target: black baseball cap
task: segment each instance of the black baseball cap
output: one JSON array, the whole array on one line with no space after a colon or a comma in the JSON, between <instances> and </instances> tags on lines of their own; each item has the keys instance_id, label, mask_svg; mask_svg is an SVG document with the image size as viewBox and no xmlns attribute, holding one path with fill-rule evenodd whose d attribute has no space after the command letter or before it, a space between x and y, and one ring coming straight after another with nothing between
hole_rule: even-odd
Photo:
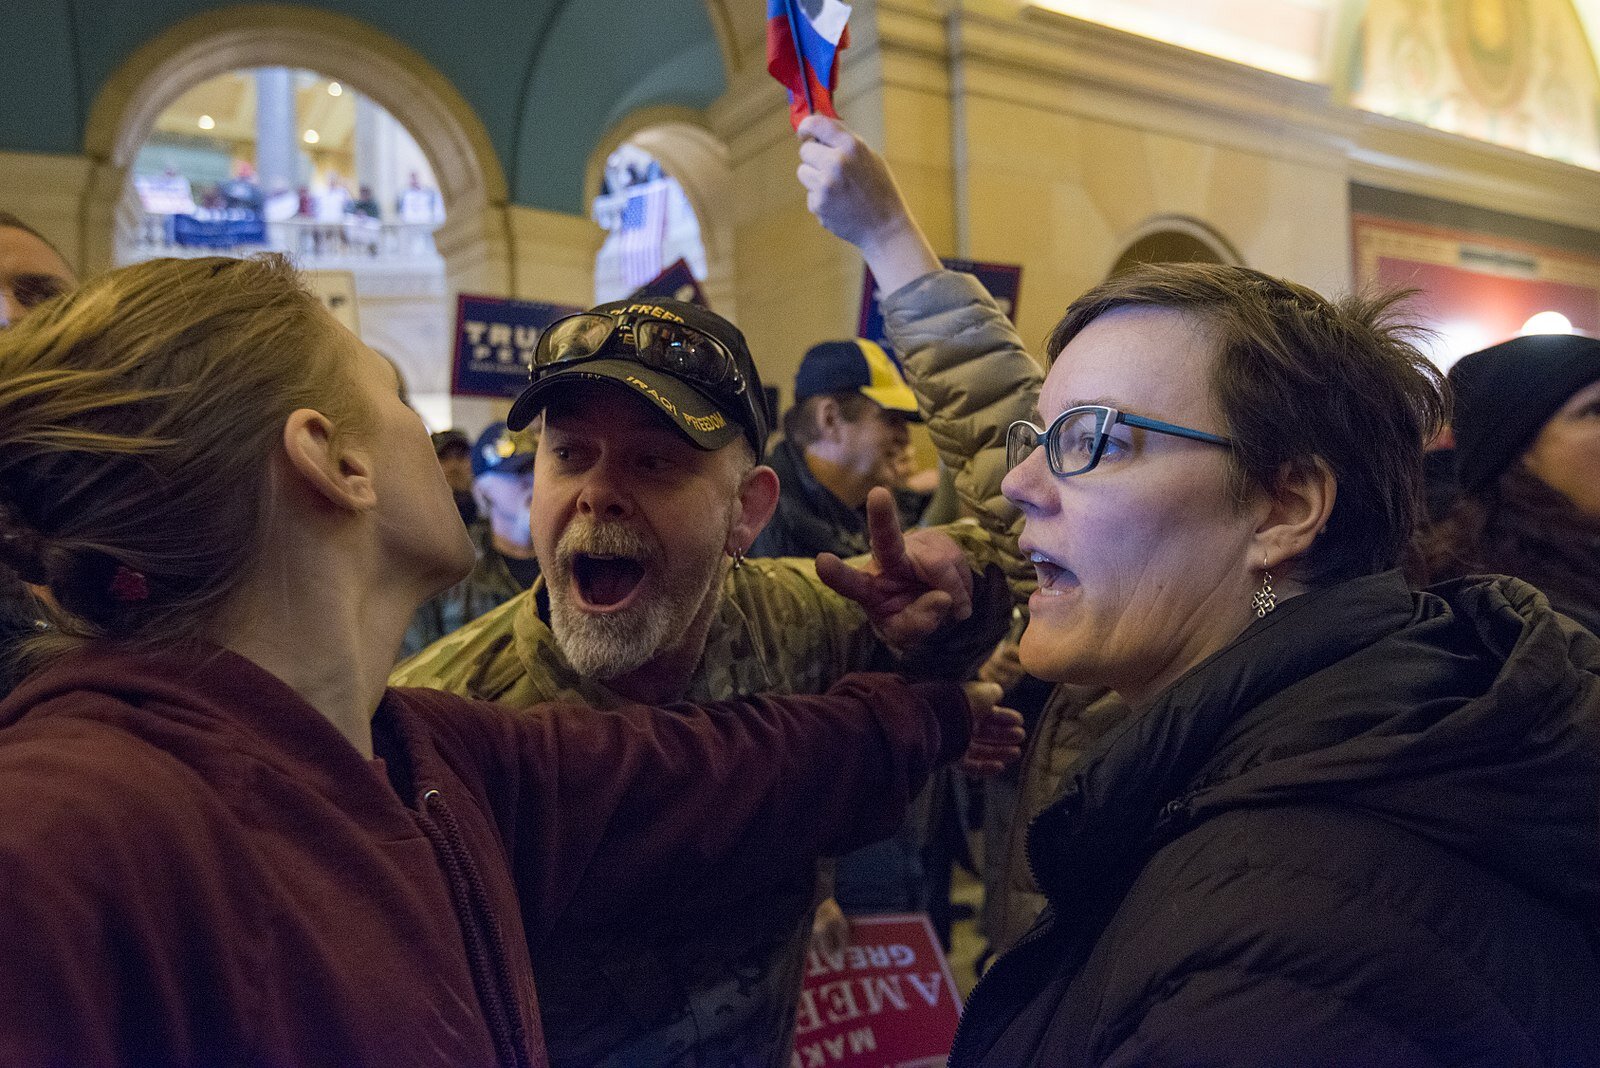
<instances>
[{"instance_id":1,"label":"black baseball cap","mask_svg":"<svg viewBox=\"0 0 1600 1068\"><path fill-rule=\"evenodd\" d=\"M523 429L545 407L552 391L574 383L599 381L627 387L653 404L671 426L694 446L709 451L720 449L743 434L759 458L763 454L769 430L763 385L744 337L732 323L701 306L668 299L621 300L600 304L584 316L608 316L619 326L653 322L686 327L713 340L732 362L733 374L717 386L656 363L646 363L626 332L613 329L593 355L533 367L534 380L515 401L507 420L512 429ZM546 337L561 331L566 320L559 320L546 330Z\"/></svg>"}]
</instances>

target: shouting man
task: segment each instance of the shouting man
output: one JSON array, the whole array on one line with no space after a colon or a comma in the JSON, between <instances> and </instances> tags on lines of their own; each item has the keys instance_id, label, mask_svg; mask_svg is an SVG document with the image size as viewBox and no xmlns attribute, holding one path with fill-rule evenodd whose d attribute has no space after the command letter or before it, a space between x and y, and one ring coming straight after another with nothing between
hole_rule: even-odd
<instances>
[{"instance_id":1,"label":"shouting man","mask_svg":"<svg viewBox=\"0 0 1600 1068\"><path fill-rule=\"evenodd\" d=\"M901 538L887 491L871 500L875 556L857 570L828 555L816 561L744 559L777 505L779 476L759 462L768 432L761 382L741 332L723 318L694 305L664 301L614 302L552 324L538 343L532 382L510 413L513 428L542 420L532 502L532 539L543 573L532 589L400 665L394 680L517 705L544 700L579 700L596 706L768 692L816 692L849 671L878 666L961 674L991 648L1006 625L1010 594L990 558L1004 559L978 527L920 532ZM784 1066L790 1062L790 1037L815 898L815 866L795 871L782 892L744 900L713 884L662 901L652 915L620 915L603 930L570 930L533 949L548 1047L555 1065Z\"/></svg>"}]
</instances>

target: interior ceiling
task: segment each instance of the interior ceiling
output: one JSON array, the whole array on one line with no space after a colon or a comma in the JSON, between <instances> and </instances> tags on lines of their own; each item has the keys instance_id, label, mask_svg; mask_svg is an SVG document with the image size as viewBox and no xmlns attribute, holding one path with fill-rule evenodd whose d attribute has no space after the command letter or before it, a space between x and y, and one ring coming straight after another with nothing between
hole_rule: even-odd
<instances>
[{"instance_id":1,"label":"interior ceiling","mask_svg":"<svg viewBox=\"0 0 1600 1068\"><path fill-rule=\"evenodd\" d=\"M728 82L709 7L736 23L740 63L760 62L756 0L460 0L442 8L434 0L301 0L305 4L361 20L416 52L454 86L481 120L504 169L514 202L581 215L584 171L594 148L617 121L636 108L667 104L702 110L723 93ZM79 0L30 3L8 4L0 39L0 99L28 102L26 107L0 108L0 150L75 153L83 151L85 118L105 83L135 50L191 16L231 6L211 0ZM1347 26L1367 7L1367 0L1275 0L1294 9L1331 3L1329 26ZM1593 54L1600 29L1600 0L1574 0ZM237 131L246 88L242 88L225 128ZM1242 0L1217 1L1201 9L1234 10ZM318 133L339 138L338 118L318 119L331 127ZM212 114L222 128L226 117ZM988 0L965 0L976 7Z\"/></svg>"},{"instance_id":2,"label":"interior ceiling","mask_svg":"<svg viewBox=\"0 0 1600 1068\"><path fill-rule=\"evenodd\" d=\"M157 131L185 136L201 135L236 144L254 143L256 136L256 81L252 71L238 71L210 79L188 90L164 110L155 122ZM302 72L295 91L297 134L310 129L318 132L317 151L345 153L351 152L355 126L356 93L341 86L338 96L330 92L330 80ZM213 125L208 130L201 125L202 116L209 116Z\"/></svg>"},{"instance_id":3,"label":"interior ceiling","mask_svg":"<svg viewBox=\"0 0 1600 1068\"><path fill-rule=\"evenodd\" d=\"M360 20L417 53L455 87L481 121L505 173L515 203L582 215L583 180L589 156L616 121L634 108L659 105L704 109L722 94L726 85L719 46L703 0L456 0L442 8L435 0L303 0L303 4ZM88 112L105 84L138 48L195 15L233 6L208 0L82 0L6 4L0 30L0 100L27 101L27 107L0 108L0 151L82 153Z\"/></svg>"}]
</instances>

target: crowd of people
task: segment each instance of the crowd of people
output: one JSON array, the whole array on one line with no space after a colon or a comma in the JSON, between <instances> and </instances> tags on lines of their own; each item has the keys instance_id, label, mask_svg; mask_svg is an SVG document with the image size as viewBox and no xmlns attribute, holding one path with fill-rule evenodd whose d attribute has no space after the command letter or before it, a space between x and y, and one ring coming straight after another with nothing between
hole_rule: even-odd
<instances>
[{"instance_id":1,"label":"crowd of people","mask_svg":"<svg viewBox=\"0 0 1600 1068\"><path fill-rule=\"evenodd\" d=\"M314 183L292 187L280 179L264 189L249 160L235 160L228 179L195 184L175 167L167 165L160 173L140 174L133 180L146 214L146 232L141 239L152 245L229 249L270 244L267 223L297 223L303 228L297 253L361 251L376 255L384 222L430 230L444 220L441 194L413 170L388 209L381 203L371 186L362 182L353 189L346 176L328 169Z\"/></svg>"},{"instance_id":2,"label":"crowd of people","mask_svg":"<svg viewBox=\"0 0 1600 1068\"><path fill-rule=\"evenodd\" d=\"M820 225L857 248L881 287L889 346L848 338L806 352L777 442L756 357L733 322L671 300L618 300L555 322L538 339L528 384L502 425L429 436L386 361L335 323L280 258L157 260L83 281L20 219L0 218L0 562L6 566L8 691L0 704L0 780L18 800L0 827L0 1063L786 1066L807 949L847 941L851 913L936 907L949 878L948 818L970 778L992 780L984 930L994 951L949 1052L950 1065L1600 1066L1600 640L1600 341L1525 337L1466 357L1444 377L1422 353L1400 294L1335 299L1243 267L1163 263L1134 268L1069 301L1038 362L975 279L942 268L882 160L836 119L801 123L798 180ZM961 518L904 491L908 423L925 423ZM1450 497L1429 517L1424 457L1452 443Z\"/></svg>"}]
</instances>

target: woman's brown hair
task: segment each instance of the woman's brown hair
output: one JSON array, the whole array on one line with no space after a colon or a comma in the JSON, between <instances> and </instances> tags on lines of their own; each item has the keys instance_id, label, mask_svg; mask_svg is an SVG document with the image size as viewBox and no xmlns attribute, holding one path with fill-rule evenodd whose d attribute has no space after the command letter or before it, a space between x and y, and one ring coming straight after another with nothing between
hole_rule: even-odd
<instances>
[{"instance_id":1,"label":"woman's brown hair","mask_svg":"<svg viewBox=\"0 0 1600 1068\"><path fill-rule=\"evenodd\" d=\"M290 411L317 408L342 427L356 426L362 414L349 386L338 328L281 256L156 260L111 272L37 309L19 325L0 334L0 559L31 584L47 587L55 604L56 635L39 640L36 657L82 642L107 639L138 645L172 644L201 634L256 562L269 490L268 465Z\"/></svg>"},{"instance_id":2,"label":"woman's brown hair","mask_svg":"<svg viewBox=\"0 0 1600 1068\"><path fill-rule=\"evenodd\" d=\"M1337 480L1336 503L1323 534L1294 565L1295 577L1309 585L1321 585L1395 567L1422 513L1422 448L1444 427L1449 411L1443 376L1412 342L1423 331L1399 318L1395 309L1406 293L1330 301L1303 286L1238 266L1189 263L1146 265L1106 281L1073 303L1046 343L1051 360L1096 317L1124 306L1165 307L1191 316L1211 341L1217 356L1210 377L1211 393L1224 421L1238 497L1251 485L1271 493L1285 471L1305 472L1318 463L1326 464Z\"/></svg>"},{"instance_id":3,"label":"woman's brown hair","mask_svg":"<svg viewBox=\"0 0 1600 1068\"><path fill-rule=\"evenodd\" d=\"M1545 591L1563 612L1577 610L1587 618L1600 609L1600 522L1584 514L1569 498L1540 479L1519 462L1513 462L1491 483L1474 493L1464 493L1438 523L1420 533L1418 541L1425 581L1436 582L1472 574L1504 574L1521 578Z\"/></svg>"}]
</instances>

